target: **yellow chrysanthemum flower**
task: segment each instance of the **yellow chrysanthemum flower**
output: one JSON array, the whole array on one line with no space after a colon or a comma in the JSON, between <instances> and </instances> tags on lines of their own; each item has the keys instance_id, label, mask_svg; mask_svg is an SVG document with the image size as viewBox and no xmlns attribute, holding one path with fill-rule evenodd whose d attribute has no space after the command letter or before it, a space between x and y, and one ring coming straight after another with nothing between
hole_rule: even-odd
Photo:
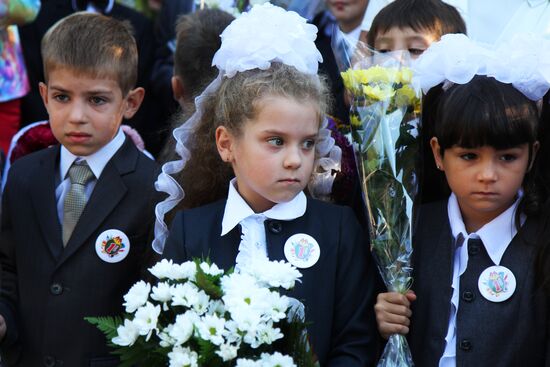
<instances>
[{"instance_id":1,"label":"yellow chrysanthemum flower","mask_svg":"<svg viewBox=\"0 0 550 367\"><path fill-rule=\"evenodd\" d=\"M360 128L361 126L361 121L358 115L353 114L351 115L350 116L350 122L353 127Z\"/></svg>"},{"instance_id":2,"label":"yellow chrysanthemum flower","mask_svg":"<svg viewBox=\"0 0 550 367\"><path fill-rule=\"evenodd\" d=\"M403 106L407 106L415 104L415 102L418 98L413 88L409 85L404 85L404 86L400 88L396 91L396 95L395 99L396 105L400 107Z\"/></svg>"},{"instance_id":3,"label":"yellow chrysanthemum flower","mask_svg":"<svg viewBox=\"0 0 550 367\"><path fill-rule=\"evenodd\" d=\"M411 69L405 67L400 70L400 75L399 80L400 78L400 83L405 84L410 84L412 80L413 73Z\"/></svg>"},{"instance_id":4,"label":"yellow chrysanthemum flower","mask_svg":"<svg viewBox=\"0 0 550 367\"><path fill-rule=\"evenodd\" d=\"M363 86L363 92L368 98L379 101L384 101L388 100L395 95L395 91L390 85L384 86L376 85L374 86L368 85Z\"/></svg>"}]
</instances>

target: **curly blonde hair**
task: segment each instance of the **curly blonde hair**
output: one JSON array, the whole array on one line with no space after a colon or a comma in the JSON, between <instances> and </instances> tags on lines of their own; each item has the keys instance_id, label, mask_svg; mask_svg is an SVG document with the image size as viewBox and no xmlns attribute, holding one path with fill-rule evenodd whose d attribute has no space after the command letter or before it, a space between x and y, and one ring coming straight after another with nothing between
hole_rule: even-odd
<instances>
[{"instance_id":1,"label":"curly blonde hair","mask_svg":"<svg viewBox=\"0 0 550 367\"><path fill-rule=\"evenodd\" d=\"M300 72L293 67L280 63L273 63L269 69L265 70L256 69L238 73L233 78L224 78L221 85L215 93L206 96L202 112L202 117L190 141L190 147L191 157L186 166L179 174L176 179L185 191L185 197L176 209L190 208L204 205L226 197L228 189L228 182L234 175L230 164L223 162L218 153L215 140L215 131L220 126L225 126L234 136L240 136L242 132L242 127L245 122L254 119L261 108L261 100L268 96L278 96L304 102L314 102L318 108L318 118L320 123L328 107L329 99L325 82L316 75L310 75Z\"/></svg>"}]
</instances>

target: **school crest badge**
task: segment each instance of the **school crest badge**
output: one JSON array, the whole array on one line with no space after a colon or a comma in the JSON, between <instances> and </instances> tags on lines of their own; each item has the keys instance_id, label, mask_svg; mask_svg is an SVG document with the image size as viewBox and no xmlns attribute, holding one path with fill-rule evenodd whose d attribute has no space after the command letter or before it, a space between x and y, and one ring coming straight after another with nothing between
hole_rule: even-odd
<instances>
[{"instance_id":1,"label":"school crest badge","mask_svg":"<svg viewBox=\"0 0 550 367\"><path fill-rule=\"evenodd\" d=\"M491 266L483 271L478 280L478 287L481 294L488 300L494 302L502 302L510 298L514 293L516 286L516 280L514 274L507 268L503 266Z\"/></svg>"},{"instance_id":2,"label":"school crest badge","mask_svg":"<svg viewBox=\"0 0 550 367\"><path fill-rule=\"evenodd\" d=\"M292 264L298 268L308 268L314 265L319 260L320 254L320 248L316 240L312 237L306 234L296 234L287 239L284 246L284 251L286 259Z\"/></svg>"},{"instance_id":3,"label":"school crest badge","mask_svg":"<svg viewBox=\"0 0 550 367\"><path fill-rule=\"evenodd\" d=\"M104 261L110 263L114 263L122 261L128 254L130 250L130 243L128 237L122 231L114 229L110 229L101 233L96 240L95 246L97 255Z\"/></svg>"}]
</instances>

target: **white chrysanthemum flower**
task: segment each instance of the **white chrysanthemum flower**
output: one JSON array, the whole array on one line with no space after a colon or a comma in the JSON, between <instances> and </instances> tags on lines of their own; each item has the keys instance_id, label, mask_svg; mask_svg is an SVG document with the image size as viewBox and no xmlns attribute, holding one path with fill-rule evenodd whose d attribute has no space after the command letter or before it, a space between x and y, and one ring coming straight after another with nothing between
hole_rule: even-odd
<instances>
[{"instance_id":1,"label":"white chrysanthemum flower","mask_svg":"<svg viewBox=\"0 0 550 367\"><path fill-rule=\"evenodd\" d=\"M159 340L159 345L164 348L173 346L176 344L176 340L172 337L171 338L170 333L175 325L171 324L167 326L161 331L158 334L160 341Z\"/></svg>"},{"instance_id":2,"label":"white chrysanthemum flower","mask_svg":"<svg viewBox=\"0 0 550 367\"><path fill-rule=\"evenodd\" d=\"M180 306L191 307L198 302L199 296L199 289L193 284L188 282L183 284L178 284L171 288L172 296L172 306Z\"/></svg>"},{"instance_id":3,"label":"white chrysanthemum flower","mask_svg":"<svg viewBox=\"0 0 550 367\"><path fill-rule=\"evenodd\" d=\"M272 321L267 323L263 323L258 325L256 332L256 339L257 345L252 344L251 346L254 348L264 344L270 345L276 340L283 338L283 334L281 332L279 328L273 328Z\"/></svg>"},{"instance_id":4,"label":"white chrysanthemum flower","mask_svg":"<svg viewBox=\"0 0 550 367\"><path fill-rule=\"evenodd\" d=\"M225 330L223 331L223 335L225 339L228 343L232 343L240 345L240 344L242 340L242 334L246 331L238 329L238 323L233 320L227 320L225 326Z\"/></svg>"},{"instance_id":5,"label":"white chrysanthemum flower","mask_svg":"<svg viewBox=\"0 0 550 367\"><path fill-rule=\"evenodd\" d=\"M134 344L137 339L139 335L139 330L137 326L131 321L127 319L124 320L124 325L120 325L117 329L117 336L112 339L113 343L120 346L130 346Z\"/></svg>"},{"instance_id":6,"label":"white chrysanthemum flower","mask_svg":"<svg viewBox=\"0 0 550 367\"><path fill-rule=\"evenodd\" d=\"M151 297L152 299L163 303L163 310L166 311L168 310L168 307L166 303L172 299L172 293L170 284L169 284L165 282L161 282L152 288Z\"/></svg>"},{"instance_id":7,"label":"white chrysanthemum flower","mask_svg":"<svg viewBox=\"0 0 550 367\"><path fill-rule=\"evenodd\" d=\"M290 356L284 355L278 352L276 352L271 355L267 353L262 353L261 358L261 367L297 367L293 360Z\"/></svg>"},{"instance_id":8,"label":"white chrysanthemum flower","mask_svg":"<svg viewBox=\"0 0 550 367\"><path fill-rule=\"evenodd\" d=\"M188 311L184 314L177 315L175 323L169 333L171 337L175 340L175 345L180 345L188 341L193 334L194 324L199 321L198 317L193 311Z\"/></svg>"},{"instance_id":9,"label":"white chrysanthemum flower","mask_svg":"<svg viewBox=\"0 0 550 367\"><path fill-rule=\"evenodd\" d=\"M171 279L170 274L171 276L172 269L174 265L172 260L162 259L162 260L158 262L152 267L148 269L149 272L159 279L167 279L165 278Z\"/></svg>"},{"instance_id":10,"label":"white chrysanthemum flower","mask_svg":"<svg viewBox=\"0 0 550 367\"><path fill-rule=\"evenodd\" d=\"M208 306L208 310L207 313L211 315L215 315L221 317L223 317L226 311L224 303L220 300L211 300Z\"/></svg>"},{"instance_id":11,"label":"white chrysanthemum flower","mask_svg":"<svg viewBox=\"0 0 550 367\"><path fill-rule=\"evenodd\" d=\"M282 296L277 292L270 292L268 297L267 302L271 306L267 313L268 317L275 322L277 322L286 317L286 312L289 306L289 300L287 296Z\"/></svg>"},{"instance_id":12,"label":"white chrysanthemum flower","mask_svg":"<svg viewBox=\"0 0 550 367\"><path fill-rule=\"evenodd\" d=\"M138 308L144 305L147 301L151 289L151 285L143 281L139 281L131 287L127 294L124 297L124 304L126 312L131 313L135 312Z\"/></svg>"},{"instance_id":13,"label":"white chrysanthemum flower","mask_svg":"<svg viewBox=\"0 0 550 367\"><path fill-rule=\"evenodd\" d=\"M255 331L257 326L261 321L261 314L248 307L249 308L237 309L231 313L231 317L236 324L236 329L242 333L250 334L255 336Z\"/></svg>"},{"instance_id":14,"label":"white chrysanthemum flower","mask_svg":"<svg viewBox=\"0 0 550 367\"><path fill-rule=\"evenodd\" d=\"M225 321L225 319L216 316L210 315L204 315L196 325L198 331L201 338L210 342L216 345L221 345L224 341L223 336Z\"/></svg>"},{"instance_id":15,"label":"white chrysanthemum flower","mask_svg":"<svg viewBox=\"0 0 550 367\"><path fill-rule=\"evenodd\" d=\"M194 303L192 307L195 312L200 315L202 315L207 312L210 300L210 298L204 291L201 290L198 292L198 296L196 302Z\"/></svg>"},{"instance_id":16,"label":"white chrysanthemum flower","mask_svg":"<svg viewBox=\"0 0 550 367\"><path fill-rule=\"evenodd\" d=\"M196 352L192 351L188 348L183 348L179 346L175 346L172 351L168 353L169 363L169 367L198 367L198 355Z\"/></svg>"},{"instance_id":17,"label":"white chrysanthemum flower","mask_svg":"<svg viewBox=\"0 0 550 367\"><path fill-rule=\"evenodd\" d=\"M195 280L197 270L197 266L195 262L191 261L187 261L175 267L174 268L174 279L181 280L186 279L191 280Z\"/></svg>"},{"instance_id":18,"label":"white chrysanthemum flower","mask_svg":"<svg viewBox=\"0 0 550 367\"><path fill-rule=\"evenodd\" d=\"M222 344L221 343L219 350L216 351L216 354L221 357L224 362L232 360L236 358L237 356L238 350L238 346L226 343Z\"/></svg>"},{"instance_id":19,"label":"white chrysanthemum flower","mask_svg":"<svg viewBox=\"0 0 550 367\"><path fill-rule=\"evenodd\" d=\"M256 361L242 358L237 360L236 363L235 367L261 367L261 361Z\"/></svg>"},{"instance_id":20,"label":"white chrysanthemum flower","mask_svg":"<svg viewBox=\"0 0 550 367\"><path fill-rule=\"evenodd\" d=\"M221 269L219 269L217 265L213 263L211 264L210 265L205 262L204 262L200 264L200 267L205 274L209 275L214 276L218 275L223 274L224 271Z\"/></svg>"},{"instance_id":21,"label":"white chrysanthemum flower","mask_svg":"<svg viewBox=\"0 0 550 367\"><path fill-rule=\"evenodd\" d=\"M146 339L147 341L150 337L154 329L158 332L157 324L158 320L161 310L160 305L156 305L156 306L149 302L147 302L145 306L141 307L136 311L134 320L133 321L138 329L140 335L146 335Z\"/></svg>"},{"instance_id":22,"label":"white chrysanthemum flower","mask_svg":"<svg viewBox=\"0 0 550 367\"><path fill-rule=\"evenodd\" d=\"M296 281L300 281L301 273L291 264L282 260L280 261L270 261L267 259L258 258L252 260L244 271L245 272L256 278L260 285L272 288L281 287L285 289L289 289L294 287Z\"/></svg>"}]
</instances>

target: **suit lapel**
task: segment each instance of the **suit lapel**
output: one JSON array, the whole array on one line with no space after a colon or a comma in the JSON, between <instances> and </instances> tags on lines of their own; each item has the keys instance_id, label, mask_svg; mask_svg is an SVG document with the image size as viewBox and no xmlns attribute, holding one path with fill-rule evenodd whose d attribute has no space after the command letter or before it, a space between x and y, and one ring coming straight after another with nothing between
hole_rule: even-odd
<instances>
[{"instance_id":1,"label":"suit lapel","mask_svg":"<svg viewBox=\"0 0 550 367\"><path fill-rule=\"evenodd\" d=\"M61 256L58 266L59 266L82 246L86 243L90 244L89 237L97 231L100 226L116 207L126 194L127 188L122 177L126 174L135 170L137 162L138 152L135 147L131 146L133 143L127 140L107 164L97 182L95 187L67 245Z\"/></svg>"},{"instance_id":2,"label":"suit lapel","mask_svg":"<svg viewBox=\"0 0 550 367\"><path fill-rule=\"evenodd\" d=\"M53 257L58 258L62 248L61 227L58 217L55 190L55 176L58 172L56 165L59 154L59 147L49 148L50 152L39 163L35 176L41 178L36 180L32 180L32 188L30 192L38 221L46 243Z\"/></svg>"}]
</instances>

